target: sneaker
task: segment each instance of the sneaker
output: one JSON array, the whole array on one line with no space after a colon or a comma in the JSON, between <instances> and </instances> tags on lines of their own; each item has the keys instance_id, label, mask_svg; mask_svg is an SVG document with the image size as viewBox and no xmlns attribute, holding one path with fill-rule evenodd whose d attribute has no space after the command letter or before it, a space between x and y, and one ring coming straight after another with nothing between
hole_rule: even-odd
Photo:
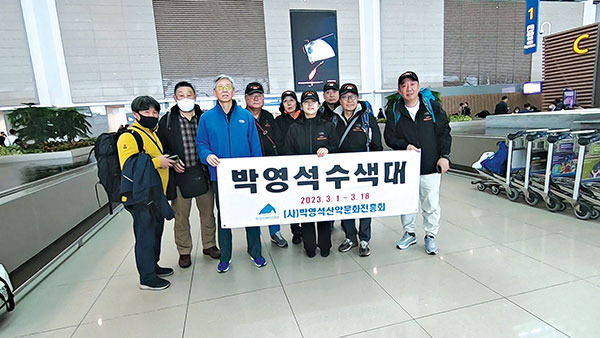
<instances>
[{"instance_id":1,"label":"sneaker","mask_svg":"<svg viewBox=\"0 0 600 338\"><path fill-rule=\"evenodd\" d=\"M402 250L406 249L415 244L416 244L416 238L413 232L411 235L411 233L405 232L403 236L397 244L396 247L401 250Z\"/></svg>"},{"instance_id":2,"label":"sneaker","mask_svg":"<svg viewBox=\"0 0 600 338\"><path fill-rule=\"evenodd\" d=\"M172 268L167 268L161 267L157 265L155 269L156 275L159 277L165 277L173 275L174 271Z\"/></svg>"},{"instance_id":3,"label":"sneaker","mask_svg":"<svg viewBox=\"0 0 600 338\"><path fill-rule=\"evenodd\" d=\"M369 243L365 241L361 241L359 247L359 256L361 257L365 257L370 255L370 250Z\"/></svg>"},{"instance_id":4,"label":"sneaker","mask_svg":"<svg viewBox=\"0 0 600 338\"><path fill-rule=\"evenodd\" d=\"M284 239L279 230L278 232L274 234L271 238L272 243L281 248L284 248L288 246L288 242Z\"/></svg>"},{"instance_id":5,"label":"sneaker","mask_svg":"<svg viewBox=\"0 0 600 338\"><path fill-rule=\"evenodd\" d=\"M327 250L321 250L320 253L322 257L328 257L330 253L330 249L325 249Z\"/></svg>"},{"instance_id":6,"label":"sneaker","mask_svg":"<svg viewBox=\"0 0 600 338\"><path fill-rule=\"evenodd\" d=\"M339 246L338 249L338 251L342 252L346 252L350 250L354 247L358 246L359 245L355 242L351 241L351 240L346 238Z\"/></svg>"},{"instance_id":7,"label":"sneaker","mask_svg":"<svg viewBox=\"0 0 600 338\"><path fill-rule=\"evenodd\" d=\"M171 284L169 281L158 277L155 278L149 281L142 283L140 283L139 288L142 290L151 290L156 291L163 290L169 287Z\"/></svg>"},{"instance_id":8,"label":"sneaker","mask_svg":"<svg viewBox=\"0 0 600 338\"><path fill-rule=\"evenodd\" d=\"M424 239L426 253L430 255L434 255L438 254L439 250L437 245L433 236L427 235Z\"/></svg>"},{"instance_id":9,"label":"sneaker","mask_svg":"<svg viewBox=\"0 0 600 338\"><path fill-rule=\"evenodd\" d=\"M316 250L314 251L306 251L306 253L307 257L312 258L316 256Z\"/></svg>"},{"instance_id":10,"label":"sneaker","mask_svg":"<svg viewBox=\"0 0 600 338\"><path fill-rule=\"evenodd\" d=\"M292 237L292 243L295 244L300 244L302 241L302 236L299 234L294 234Z\"/></svg>"},{"instance_id":11,"label":"sneaker","mask_svg":"<svg viewBox=\"0 0 600 338\"><path fill-rule=\"evenodd\" d=\"M261 256L260 256L256 258L250 257L250 258L254 263L259 268L267 265L267 262L265 258Z\"/></svg>"},{"instance_id":12,"label":"sneaker","mask_svg":"<svg viewBox=\"0 0 600 338\"><path fill-rule=\"evenodd\" d=\"M217 268L217 272L219 273L223 273L227 272L230 268L231 260L227 261L229 262L220 262Z\"/></svg>"}]
</instances>

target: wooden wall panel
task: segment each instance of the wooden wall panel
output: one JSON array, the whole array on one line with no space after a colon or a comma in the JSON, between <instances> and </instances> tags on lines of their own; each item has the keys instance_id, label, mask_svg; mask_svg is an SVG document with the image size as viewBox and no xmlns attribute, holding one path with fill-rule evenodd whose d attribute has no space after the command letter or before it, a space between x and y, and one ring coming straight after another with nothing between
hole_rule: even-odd
<instances>
[{"instance_id":1,"label":"wooden wall panel","mask_svg":"<svg viewBox=\"0 0 600 338\"><path fill-rule=\"evenodd\" d=\"M543 62L542 66L543 72L543 106L546 107L557 98L563 99L563 88L569 88L577 91L576 103L585 108L592 108L592 101L594 82L594 77L596 70L596 48L598 41L598 35L599 23L593 24L549 35L543 38ZM580 49L588 49L587 53L579 54L574 51L574 41L583 34L589 34L589 38L582 39L579 44Z\"/></svg>"}]
</instances>

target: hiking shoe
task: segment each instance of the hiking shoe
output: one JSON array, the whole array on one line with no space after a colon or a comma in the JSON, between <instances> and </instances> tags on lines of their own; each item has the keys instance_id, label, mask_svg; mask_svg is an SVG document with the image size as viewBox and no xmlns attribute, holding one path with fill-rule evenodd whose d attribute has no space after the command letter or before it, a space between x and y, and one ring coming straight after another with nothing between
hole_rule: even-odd
<instances>
[{"instance_id":1,"label":"hiking shoe","mask_svg":"<svg viewBox=\"0 0 600 338\"><path fill-rule=\"evenodd\" d=\"M156 291L163 290L169 287L171 284L169 281L158 277L155 278L150 280L146 282L140 283L139 288L142 290L151 290Z\"/></svg>"},{"instance_id":2,"label":"hiking shoe","mask_svg":"<svg viewBox=\"0 0 600 338\"><path fill-rule=\"evenodd\" d=\"M365 257L370 255L370 250L369 243L365 241L361 241L359 247L359 256L361 257Z\"/></svg>"},{"instance_id":3,"label":"hiking shoe","mask_svg":"<svg viewBox=\"0 0 600 338\"><path fill-rule=\"evenodd\" d=\"M217 268L217 272L220 273L224 273L228 271L229 271L231 262L231 260L227 261L229 262L220 262Z\"/></svg>"},{"instance_id":4,"label":"hiking shoe","mask_svg":"<svg viewBox=\"0 0 600 338\"><path fill-rule=\"evenodd\" d=\"M300 244L302 241L302 236L299 234L293 234L292 239L292 243L295 244Z\"/></svg>"},{"instance_id":5,"label":"hiking shoe","mask_svg":"<svg viewBox=\"0 0 600 338\"><path fill-rule=\"evenodd\" d=\"M330 249L326 249L324 250L320 250L320 253L322 257L328 257L330 253Z\"/></svg>"},{"instance_id":6,"label":"hiking shoe","mask_svg":"<svg viewBox=\"0 0 600 338\"><path fill-rule=\"evenodd\" d=\"M424 239L426 253L430 255L434 255L438 254L439 250L434 237L429 235L426 235Z\"/></svg>"},{"instance_id":7,"label":"hiking shoe","mask_svg":"<svg viewBox=\"0 0 600 338\"><path fill-rule=\"evenodd\" d=\"M274 234L271 238L271 242L275 244L277 246L281 248L284 248L288 246L288 242L284 239L279 230L278 232Z\"/></svg>"},{"instance_id":8,"label":"hiking shoe","mask_svg":"<svg viewBox=\"0 0 600 338\"><path fill-rule=\"evenodd\" d=\"M356 243L347 238L339 245L338 250L338 251L342 252L346 252L350 250L354 247L358 246L358 243Z\"/></svg>"},{"instance_id":9,"label":"hiking shoe","mask_svg":"<svg viewBox=\"0 0 600 338\"><path fill-rule=\"evenodd\" d=\"M159 277L165 277L173 275L174 271L172 268L167 268L161 267L157 265L155 269L156 275Z\"/></svg>"},{"instance_id":10,"label":"hiking shoe","mask_svg":"<svg viewBox=\"0 0 600 338\"><path fill-rule=\"evenodd\" d=\"M264 266L267 265L267 262L265 258L261 256L260 256L256 258L250 257L250 258L254 263L259 268Z\"/></svg>"},{"instance_id":11,"label":"hiking shoe","mask_svg":"<svg viewBox=\"0 0 600 338\"><path fill-rule=\"evenodd\" d=\"M180 257L178 263L181 268L188 268L190 265L191 267L191 255L187 254L188 255L183 254L185 255L180 255Z\"/></svg>"},{"instance_id":12,"label":"hiking shoe","mask_svg":"<svg viewBox=\"0 0 600 338\"><path fill-rule=\"evenodd\" d=\"M416 244L416 238L414 233L411 233L405 232L403 236L397 244L396 247L401 250L404 250L415 244Z\"/></svg>"}]
</instances>

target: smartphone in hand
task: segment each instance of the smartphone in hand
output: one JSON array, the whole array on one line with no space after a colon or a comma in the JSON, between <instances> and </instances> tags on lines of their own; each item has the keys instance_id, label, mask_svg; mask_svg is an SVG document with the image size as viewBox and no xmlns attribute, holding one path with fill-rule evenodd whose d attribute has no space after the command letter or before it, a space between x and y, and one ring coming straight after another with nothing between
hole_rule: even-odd
<instances>
[{"instance_id":1,"label":"smartphone in hand","mask_svg":"<svg viewBox=\"0 0 600 338\"><path fill-rule=\"evenodd\" d=\"M176 162L179 162L179 157L176 153L175 155L172 155L168 156L168 159L172 160Z\"/></svg>"}]
</instances>

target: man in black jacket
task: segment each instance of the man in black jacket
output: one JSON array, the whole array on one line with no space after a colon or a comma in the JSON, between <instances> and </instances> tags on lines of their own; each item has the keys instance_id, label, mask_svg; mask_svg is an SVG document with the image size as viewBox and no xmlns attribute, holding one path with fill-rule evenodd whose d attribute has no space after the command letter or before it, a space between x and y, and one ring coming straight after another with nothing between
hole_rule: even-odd
<instances>
[{"instance_id":1,"label":"man in black jacket","mask_svg":"<svg viewBox=\"0 0 600 338\"><path fill-rule=\"evenodd\" d=\"M196 95L193 86L187 82L179 82L175 87L174 98L177 104L171 108L170 112L163 116L159 122L158 135L164 147L166 153L178 156L183 165L177 164L173 167L175 172L171 172L173 179L169 181L167 196L172 201L172 206L175 211L175 219L174 232L175 240L180 257L179 264L182 268L188 268L191 264L192 240L189 220L192 198L194 198L200 215L201 235L204 254L216 259L220 257L220 252L216 245L216 226L214 214L214 199L205 166L200 163L195 144L198 122L203 111L195 103Z\"/></svg>"},{"instance_id":2,"label":"man in black jacket","mask_svg":"<svg viewBox=\"0 0 600 338\"><path fill-rule=\"evenodd\" d=\"M435 255L439 252L435 239L439 229L439 223L441 210L439 200L439 192L441 180L441 173L446 173L449 167L451 140L449 123L446 113L438 102L434 101L426 102L420 93L420 84L417 76L414 72L408 71L400 75L398 82L399 92L402 98L395 103L393 112L388 117L385 128L384 137L387 144L394 150L413 150L421 153L420 186L420 203L424 221L425 239L425 251L429 254ZM405 232L402 238L397 244L397 248L403 250L416 244L415 231L415 225L417 213L401 216L402 222Z\"/></svg>"},{"instance_id":3,"label":"man in black jacket","mask_svg":"<svg viewBox=\"0 0 600 338\"><path fill-rule=\"evenodd\" d=\"M508 114L509 112L508 101L508 97L506 96L502 96L501 100L495 107L494 114L497 115L504 114Z\"/></svg>"},{"instance_id":4,"label":"man in black jacket","mask_svg":"<svg viewBox=\"0 0 600 338\"><path fill-rule=\"evenodd\" d=\"M336 127L337 132L340 139L339 146L339 152L354 152L377 151L383 150L380 131L376 120L365 102L358 100L358 91L356 85L351 83L347 83L342 85L339 92L341 105L334 110L335 115L332 118L332 122ZM341 224L346 236L345 240L339 245L338 250L341 252L346 252L359 245L357 238L357 232L354 219L341 220ZM371 236L371 218L361 218L359 228L358 236L360 240L359 256L365 257L370 255L370 250L369 243Z\"/></svg>"},{"instance_id":5,"label":"man in black jacket","mask_svg":"<svg viewBox=\"0 0 600 338\"><path fill-rule=\"evenodd\" d=\"M326 120L329 121L333 118L335 109L340 106L340 96L338 84L334 81L329 81L324 84L323 91L324 101L319 109L318 113Z\"/></svg>"},{"instance_id":6,"label":"man in black jacket","mask_svg":"<svg viewBox=\"0 0 600 338\"><path fill-rule=\"evenodd\" d=\"M251 82L246 87L245 91L246 109L251 112L254 117L260 140L263 156L276 156L280 154L276 142L278 138L273 115L268 111L262 109L264 105L264 90L262 85L257 82ZM279 247L284 248L288 246L287 242L280 232L280 225L270 225L269 229L272 242Z\"/></svg>"}]
</instances>

